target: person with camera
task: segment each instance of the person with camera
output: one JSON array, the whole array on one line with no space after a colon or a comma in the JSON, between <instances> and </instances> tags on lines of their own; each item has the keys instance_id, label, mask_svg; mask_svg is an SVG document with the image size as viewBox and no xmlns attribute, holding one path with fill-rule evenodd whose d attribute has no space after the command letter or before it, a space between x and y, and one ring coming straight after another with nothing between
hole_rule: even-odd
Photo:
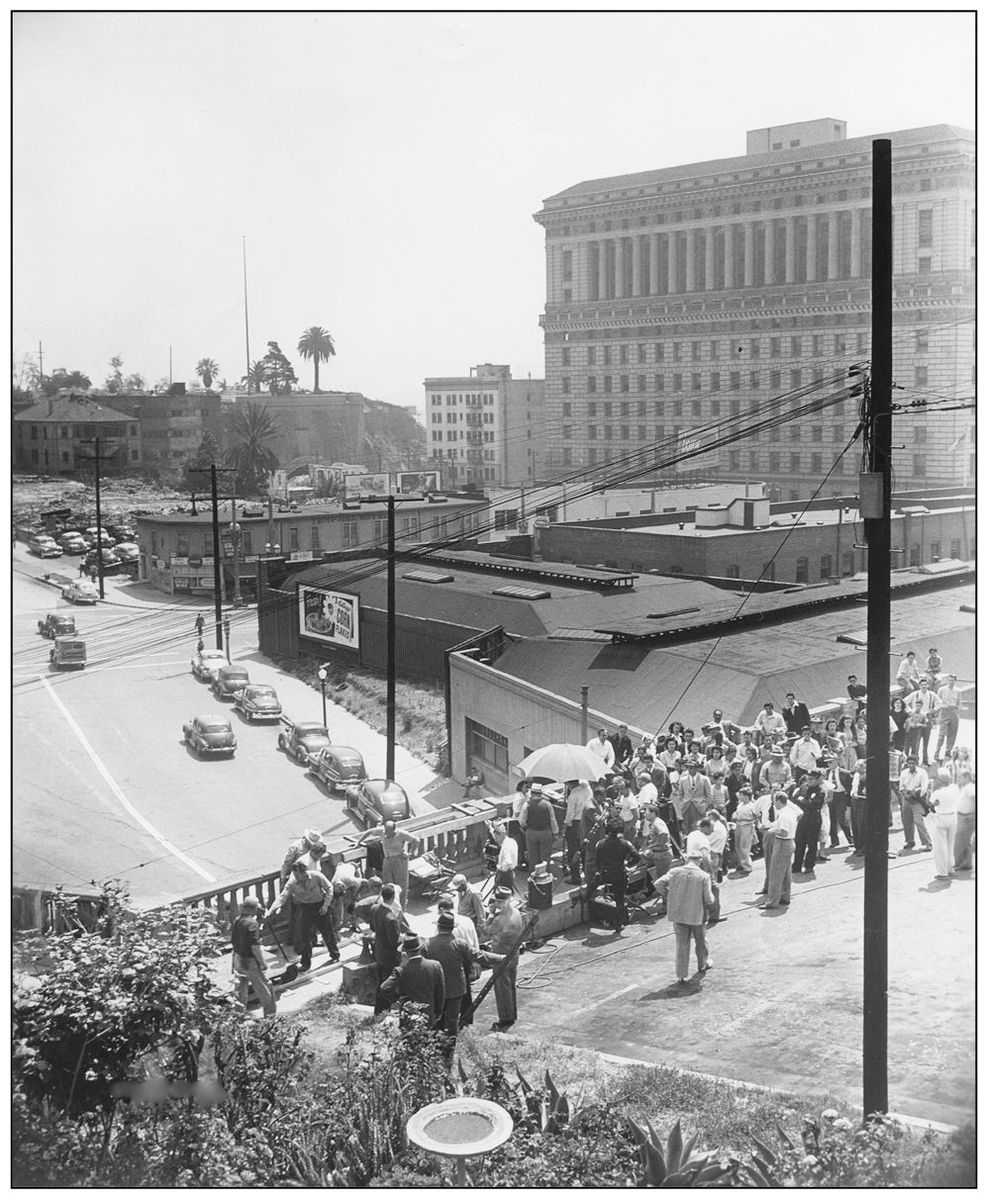
<instances>
[{"instance_id":1,"label":"person with camera","mask_svg":"<svg viewBox=\"0 0 987 1199\"><path fill-rule=\"evenodd\" d=\"M597 887L608 887L615 904L615 933L619 934L629 918L625 903L627 880L626 866L628 862L635 865L641 861L641 856L623 834L624 825L618 814L608 820L605 837L597 843L596 851Z\"/></svg>"}]
</instances>

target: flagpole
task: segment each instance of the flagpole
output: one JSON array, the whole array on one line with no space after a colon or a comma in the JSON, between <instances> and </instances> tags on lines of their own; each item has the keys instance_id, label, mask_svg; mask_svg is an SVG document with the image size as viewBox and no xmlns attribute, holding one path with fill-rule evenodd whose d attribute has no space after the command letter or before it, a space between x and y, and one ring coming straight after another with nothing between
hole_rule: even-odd
<instances>
[{"instance_id":1,"label":"flagpole","mask_svg":"<svg viewBox=\"0 0 987 1199\"><path fill-rule=\"evenodd\" d=\"M251 387L250 378L249 326L248 311L247 280L247 275L245 241L245 235L242 235L243 278L244 300L245 337L246 349L246 370L247 392L249 396Z\"/></svg>"}]
</instances>

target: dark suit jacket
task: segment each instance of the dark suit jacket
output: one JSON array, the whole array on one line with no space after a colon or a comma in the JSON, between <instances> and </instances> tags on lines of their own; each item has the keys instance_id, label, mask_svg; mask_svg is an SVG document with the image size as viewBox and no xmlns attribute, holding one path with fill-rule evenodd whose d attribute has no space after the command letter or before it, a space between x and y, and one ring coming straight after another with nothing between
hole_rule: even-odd
<instances>
[{"instance_id":1,"label":"dark suit jacket","mask_svg":"<svg viewBox=\"0 0 987 1199\"><path fill-rule=\"evenodd\" d=\"M467 976L471 962L480 960L479 956L463 941L453 933L440 932L424 941L423 952L426 956L439 964L444 977L446 998L451 999L465 995L467 988Z\"/></svg>"},{"instance_id":2,"label":"dark suit jacket","mask_svg":"<svg viewBox=\"0 0 987 1199\"><path fill-rule=\"evenodd\" d=\"M445 985L442 967L438 962L414 956L395 969L381 985L378 995L378 1007L389 1007L398 997L428 1006L432 1023L437 1023L443 1011L445 1000Z\"/></svg>"},{"instance_id":3,"label":"dark suit jacket","mask_svg":"<svg viewBox=\"0 0 987 1199\"><path fill-rule=\"evenodd\" d=\"M806 726L811 726L811 717L807 706L802 702L798 700L791 709L786 706L782 708L781 713L785 721L788 732L798 734Z\"/></svg>"},{"instance_id":4,"label":"dark suit jacket","mask_svg":"<svg viewBox=\"0 0 987 1199\"><path fill-rule=\"evenodd\" d=\"M374 935L374 951L380 979L385 979L400 963L399 941L401 930L401 920L398 914L386 904L379 903L371 909L370 922Z\"/></svg>"}]
</instances>

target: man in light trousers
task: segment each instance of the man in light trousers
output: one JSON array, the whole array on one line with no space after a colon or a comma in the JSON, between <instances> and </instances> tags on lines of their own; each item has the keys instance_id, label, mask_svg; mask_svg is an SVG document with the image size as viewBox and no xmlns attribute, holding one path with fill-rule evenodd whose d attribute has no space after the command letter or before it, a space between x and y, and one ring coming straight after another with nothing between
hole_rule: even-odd
<instances>
[{"instance_id":1,"label":"man in light trousers","mask_svg":"<svg viewBox=\"0 0 987 1199\"><path fill-rule=\"evenodd\" d=\"M695 940L698 971L703 975L712 965L706 944L705 927L706 911L713 906L713 895L710 875L702 867L700 850L694 850L687 853L685 864L674 868L655 883L658 894L666 898L668 919L674 924L676 937L676 974L679 984L685 984L689 971L691 941Z\"/></svg>"}]
</instances>

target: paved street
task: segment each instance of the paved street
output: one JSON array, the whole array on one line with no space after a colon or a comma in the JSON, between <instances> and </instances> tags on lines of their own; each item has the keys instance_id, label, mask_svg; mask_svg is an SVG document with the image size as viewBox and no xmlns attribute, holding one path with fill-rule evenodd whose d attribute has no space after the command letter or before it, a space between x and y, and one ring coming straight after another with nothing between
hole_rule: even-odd
<instances>
[{"instance_id":1,"label":"paved street","mask_svg":"<svg viewBox=\"0 0 987 1199\"><path fill-rule=\"evenodd\" d=\"M107 581L107 604L74 608L36 577L48 570L74 574L74 559L43 563L15 550L13 589L13 881L15 885L88 884L94 879L123 877L137 902L149 904L206 889L214 882L268 871L279 865L284 846L306 826L316 825L328 833L357 828L340 798L330 797L303 769L276 750L278 725L248 725L190 675L190 659L195 649L194 615L200 605L177 604L115 579ZM281 674L256 652L256 613L249 609L233 616L233 657L247 666L253 681L275 684L286 714L297 719L320 720L320 695L297 680ZM48 668L49 644L35 631L38 618L55 609L73 611L89 652L85 671L53 673ZM182 743L182 723L193 715L226 709L237 733L238 749L235 758L197 761ZM329 726L333 741L358 747L372 776L384 774L385 739L330 701ZM434 772L398 748L396 773L419 813L431 806L419 794L435 779Z\"/></svg>"}]
</instances>

